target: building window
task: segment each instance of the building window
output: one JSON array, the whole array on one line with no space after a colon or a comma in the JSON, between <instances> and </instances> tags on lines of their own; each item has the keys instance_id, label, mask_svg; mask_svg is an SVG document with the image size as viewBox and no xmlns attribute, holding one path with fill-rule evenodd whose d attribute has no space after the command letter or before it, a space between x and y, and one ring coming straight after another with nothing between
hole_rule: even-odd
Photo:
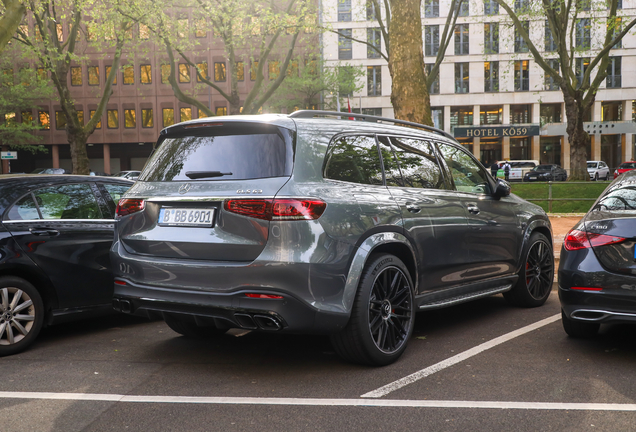
<instances>
[{"instance_id":1,"label":"building window","mask_svg":"<svg viewBox=\"0 0 636 432\"><path fill-rule=\"evenodd\" d=\"M75 66L71 67L71 85L74 86L81 86L82 84L82 67L80 66Z\"/></svg>"},{"instance_id":2,"label":"building window","mask_svg":"<svg viewBox=\"0 0 636 432\"><path fill-rule=\"evenodd\" d=\"M181 18L177 20L177 36L180 38L184 38L187 36L189 23L187 18Z\"/></svg>"},{"instance_id":3,"label":"building window","mask_svg":"<svg viewBox=\"0 0 636 432\"><path fill-rule=\"evenodd\" d=\"M582 49L589 49L591 45L591 24L589 18L576 19L575 30L575 47Z\"/></svg>"},{"instance_id":4,"label":"building window","mask_svg":"<svg viewBox=\"0 0 636 432\"><path fill-rule=\"evenodd\" d=\"M126 85L130 85L134 84L134 69L133 65L125 65L122 67L123 73L123 84Z\"/></svg>"},{"instance_id":5,"label":"building window","mask_svg":"<svg viewBox=\"0 0 636 432\"><path fill-rule=\"evenodd\" d=\"M459 7L458 17L464 17L469 16L469 6L470 2L468 0L464 0L456 7Z\"/></svg>"},{"instance_id":6,"label":"building window","mask_svg":"<svg viewBox=\"0 0 636 432\"><path fill-rule=\"evenodd\" d=\"M50 129L50 120L49 111L39 110L38 113L38 118L40 126L42 126L43 129L48 130Z\"/></svg>"},{"instance_id":7,"label":"building window","mask_svg":"<svg viewBox=\"0 0 636 432\"><path fill-rule=\"evenodd\" d=\"M38 79L43 80L47 80L48 78L48 72L43 68L37 68L36 72L37 74Z\"/></svg>"},{"instance_id":8,"label":"building window","mask_svg":"<svg viewBox=\"0 0 636 432\"><path fill-rule=\"evenodd\" d=\"M208 66L207 62L201 62L196 64L197 72L198 70L197 77L197 82L202 82L204 78L205 80L209 79L208 72Z\"/></svg>"},{"instance_id":9,"label":"building window","mask_svg":"<svg viewBox=\"0 0 636 432\"><path fill-rule=\"evenodd\" d=\"M623 111L622 102L602 102L601 107L601 121L621 121L623 118Z\"/></svg>"},{"instance_id":10,"label":"building window","mask_svg":"<svg viewBox=\"0 0 636 432\"><path fill-rule=\"evenodd\" d=\"M136 113L135 109L125 109L124 112L124 122L125 128L135 128L136 126Z\"/></svg>"},{"instance_id":11,"label":"building window","mask_svg":"<svg viewBox=\"0 0 636 432\"><path fill-rule=\"evenodd\" d=\"M151 84L152 82L152 72L151 65L149 64L144 64L140 66L140 82L143 84Z\"/></svg>"},{"instance_id":12,"label":"building window","mask_svg":"<svg viewBox=\"0 0 636 432\"><path fill-rule=\"evenodd\" d=\"M65 129L66 123L66 119L65 114L61 111L56 111L55 113L55 117L56 129L61 130Z\"/></svg>"},{"instance_id":13,"label":"building window","mask_svg":"<svg viewBox=\"0 0 636 432\"><path fill-rule=\"evenodd\" d=\"M607 69L606 88L621 88L621 57L609 57L609 63Z\"/></svg>"},{"instance_id":14,"label":"building window","mask_svg":"<svg viewBox=\"0 0 636 432\"><path fill-rule=\"evenodd\" d=\"M338 37L338 59L343 60L347 60L352 59L352 39L351 41L352 33L352 29L340 29Z\"/></svg>"},{"instance_id":15,"label":"building window","mask_svg":"<svg viewBox=\"0 0 636 432\"><path fill-rule=\"evenodd\" d=\"M368 96L381 96L382 92L381 83L381 66L367 66L367 82Z\"/></svg>"},{"instance_id":16,"label":"building window","mask_svg":"<svg viewBox=\"0 0 636 432\"><path fill-rule=\"evenodd\" d=\"M426 0L425 5L425 17L428 18L439 17L439 0Z\"/></svg>"},{"instance_id":17,"label":"building window","mask_svg":"<svg viewBox=\"0 0 636 432\"><path fill-rule=\"evenodd\" d=\"M96 110L89 110L89 115L91 120L92 119L96 112ZM97 122L96 129L101 129L101 119Z\"/></svg>"},{"instance_id":18,"label":"building window","mask_svg":"<svg viewBox=\"0 0 636 432\"><path fill-rule=\"evenodd\" d=\"M367 0L366 7L366 17L367 21L375 21L377 18L378 14L376 13L375 4L372 0Z\"/></svg>"},{"instance_id":19,"label":"building window","mask_svg":"<svg viewBox=\"0 0 636 432\"><path fill-rule=\"evenodd\" d=\"M529 91L529 60L520 60L514 62L514 91Z\"/></svg>"},{"instance_id":20,"label":"building window","mask_svg":"<svg viewBox=\"0 0 636 432\"><path fill-rule=\"evenodd\" d=\"M251 81L255 81L258 71L259 65L259 61L254 61L251 63L250 74L250 79Z\"/></svg>"},{"instance_id":21,"label":"building window","mask_svg":"<svg viewBox=\"0 0 636 432\"><path fill-rule=\"evenodd\" d=\"M529 51L528 46L526 41L515 26L515 42L514 40L515 48L515 53L524 53ZM526 33L529 34L529 21L524 21L521 23Z\"/></svg>"},{"instance_id":22,"label":"building window","mask_svg":"<svg viewBox=\"0 0 636 432\"><path fill-rule=\"evenodd\" d=\"M503 123L503 109L501 105L495 106L480 106L480 125L498 125Z\"/></svg>"},{"instance_id":23,"label":"building window","mask_svg":"<svg viewBox=\"0 0 636 432\"><path fill-rule=\"evenodd\" d=\"M198 20L194 23L195 29L195 37L198 38L205 38L207 35L206 28L206 24L205 20L202 19Z\"/></svg>"},{"instance_id":24,"label":"building window","mask_svg":"<svg viewBox=\"0 0 636 432\"><path fill-rule=\"evenodd\" d=\"M182 83L189 83L191 82L190 69L189 65L181 63L177 66L179 67L179 82Z\"/></svg>"},{"instance_id":25,"label":"building window","mask_svg":"<svg viewBox=\"0 0 636 432\"><path fill-rule=\"evenodd\" d=\"M549 23L546 19L545 24L545 51L548 52L552 52L556 51L557 47L556 43L549 25Z\"/></svg>"},{"instance_id":26,"label":"building window","mask_svg":"<svg viewBox=\"0 0 636 432\"><path fill-rule=\"evenodd\" d=\"M114 109L110 109L112 110L107 110L107 126L109 129L113 129L118 128L118 110Z\"/></svg>"},{"instance_id":27,"label":"building window","mask_svg":"<svg viewBox=\"0 0 636 432\"><path fill-rule=\"evenodd\" d=\"M591 9L591 0L576 0L576 9L579 11L590 11Z\"/></svg>"},{"instance_id":28,"label":"building window","mask_svg":"<svg viewBox=\"0 0 636 432\"><path fill-rule=\"evenodd\" d=\"M77 110L77 115L78 121L80 125L84 125L84 117L83 110Z\"/></svg>"},{"instance_id":29,"label":"building window","mask_svg":"<svg viewBox=\"0 0 636 432\"><path fill-rule=\"evenodd\" d=\"M88 84L91 86L95 86L100 84L99 70L99 66L88 66L88 77L89 79Z\"/></svg>"},{"instance_id":30,"label":"building window","mask_svg":"<svg viewBox=\"0 0 636 432\"><path fill-rule=\"evenodd\" d=\"M171 67L169 64L162 64L161 67L161 83L164 84L168 84L170 75Z\"/></svg>"},{"instance_id":31,"label":"building window","mask_svg":"<svg viewBox=\"0 0 636 432\"><path fill-rule=\"evenodd\" d=\"M540 104L540 125L543 126L550 123L561 123L561 103L553 103L551 104Z\"/></svg>"},{"instance_id":32,"label":"building window","mask_svg":"<svg viewBox=\"0 0 636 432\"><path fill-rule=\"evenodd\" d=\"M192 109L188 107L183 107L185 108L180 108L180 121L182 122L192 120Z\"/></svg>"},{"instance_id":33,"label":"building window","mask_svg":"<svg viewBox=\"0 0 636 432\"><path fill-rule=\"evenodd\" d=\"M227 115L227 107L217 107L215 112L216 116L223 116Z\"/></svg>"},{"instance_id":34,"label":"building window","mask_svg":"<svg viewBox=\"0 0 636 432\"><path fill-rule=\"evenodd\" d=\"M269 80L273 80L277 79L280 73L280 66L279 61L269 61L268 64L268 78Z\"/></svg>"},{"instance_id":35,"label":"building window","mask_svg":"<svg viewBox=\"0 0 636 432\"><path fill-rule=\"evenodd\" d=\"M528 11L529 5L529 0L515 0L514 4L514 8L515 12L520 13L524 13Z\"/></svg>"},{"instance_id":36,"label":"building window","mask_svg":"<svg viewBox=\"0 0 636 432\"><path fill-rule=\"evenodd\" d=\"M369 45L367 47L367 58L380 58L381 42L381 34L379 28L367 28L367 41Z\"/></svg>"},{"instance_id":37,"label":"building window","mask_svg":"<svg viewBox=\"0 0 636 432\"><path fill-rule=\"evenodd\" d=\"M106 66L105 70L106 78L107 80L110 75L112 67L110 66ZM115 72L114 78L112 84L112 85L116 85L117 83L117 75Z\"/></svg>"},{"instance_id":38,"label":"building window","mask_svg":"<svg viewBox=\"0 0 636 432\"><path fill-rule=\"evenodd\" d=\"M29 125L33 123L33 115L32 111L22 111L21 113L22 123L25 124L29 124Z\"/></svg>"},{"instance_id":39,"label":"building window","mask_svg":"<svg viewBox=\"0 0 636 432\"><path fill-rule=\"evenodd\" d=\"M433 121L433 125L435 128L442 129L444 128L444 108L442 107L431 107L431 116Z\"/></svg>"},{"instance_id":40,"label":"building window","mask_svg":"<svg viewBox=\"0 0 636 432\"><path fill-rule=\"evenodd\" d=\"M150 34L150 30L148 26L140 23L139 26L139 37L141 40L145 40L149 39Z\"/></svg>"},{"instance_id":41,"label":"building window","mask_svg":"<svg viewBox=\"0 0 636 432\"><path fill-rule=\"evenodd\" d=\"M56 29L57 37L59 42L63 42L64 41L63 32L63 25L61 24L56 24Z\"/></svg>"},{"instance_id":42,"label":"building window","mask_svg":"<svg viewBox=\"0 0 636 432\"><path fill-rule=\"evenodd\" d=\"M554 78L546 72L544 76L544 90L550 91L559 90L559 86L555 82ZM548 59L547 62L550 67L557 71L560 69L559 59Z\"/></svg>"},{"instance_id":43,"label":"building window","mask_svg":"<svg viewBox=\"0 0 636 432\"><path fill-rule=\"evenodd\" d=\"M531 105L526 104L522 105L510 105L510 124L527 124L531 122Z\"/></svg>"},{"instance_id":44,"label":"building window","mask_svg":"<svg viewBox=\"0 0 636 432\"><path fill-rule=\"evenodd\" d=\"M498 23L484 23L484 54L492 54L499 53L499 27Z\"/></svg>"},{"instance_id":45,"label":"building window","mask_svg":"<svg viewBox=\"0 0 636 432\"><path fill-rule=\"evenodd\" d=\"M142 114L142 128L152 128L154 124L153 119L153 109L151 108L146 108L148 109L143 109L141 110Z\"/></svg>"},{"instance_id":46,"label":"building window","mask_svg":"<svg viewBox=\"0 0 636 432\"><path fill-rule=\"evenodd\" d=\"M469 93L469 63L455 63L455 93Z\"/></svg>"},{"instance_id":47,"label":"building window","mask_svg":"<svg viewBox=\"0 0 636 432\"><path fill-rule=\"evenodd\" d=\"M338 0L338 22L348 22L352 20L351 9L351 0Z\"/></svg>"},{"instance_id":48,"label":"building window","mask_svg":"<svg viewBox=\"0 0 636 432\"><path fill-rule=\"evenodd\" d=\"M491 0L484 0L484 15L498 15L499 11L499 4L495 2L497 1Z\"/></svg>"},{"instance_id":49,"label":"building window","mask_svg":"<svg viewBox=\"0 0 636 432\"><path fill-rule=\"evenodd\" d=\"M237 81L244 81L244 62L237 62L236 65Z\"/></svg>"},{"instance_id":50,"label":"building window","mask_svg":"<svg viewBox=\"0 0 636 432\"><path fill-rule=\"evenodd\" d=\"M214 76L215 82L226 82L226 66L225 62L215 62L214 65Z\"/></svg>"},{"instance_id":51,"label":"building window","mask_svg":"<svg viewBox=\"0 0 636 432\"><path fill-rule=\"evenodd\" d=\"M451 107L451 115L450 120L451 128L455 126L473 126L473 107Z\"/></svg>"},{"instance_id":52,"label":"building window","mask_svg":"<svg viewBox=\"0 0 636 432\"><path fill-rule=\"evenodd\" d=\"M429 87L429 94L439 94L440 90L439 72L438 68L438 72L434 80ZM427 80L430 75L434 65L432 64L426 64L425 67L427 78Z\"/></svg>"},{"instance_id":53,"label":"building window","mask_svg":"<svg viewBox=\"0 0 636 432\"><path fill-rule=\"evenodd\" d=\"M577 87L578 89L582 85L585 77L585 74L590 64L590 57L584 58L575 58L575 73L579 84ZM589 75L584 84L589 85L590 80Z\"/></svg>"},{"instance_id":54,"label":"building window","mask_svg":"<svg viewBox=\"0 0 636 432\"><path fill-rule=\"evenodd\" d=\"M426 25L425 28L425 56L435 56L438 54L439 46L439 25Z\"/></svg>"},{"instance_id":55,"label":"building window","mask_svg":"<svg viewBox=\"0 0 636 432\"><path fill-rule=\"evenodd\" d=\"M498 60L493 62L484 62L484 92L499 92L499 64Z\"/></svg>"},{"instance_id":56,"label":"building window","mask_svg":"<svg viewBox=\"0 0 636 432\"><path fill-rule=\"evenodd\" d=\"M469 54L469 24L460 24L455 26L454 34L455 50L455 55L465 55Z\"/></svg>"},{"instance_id":57,"label":"building window","mask_svg":"<svg viewBox=\"0 0 636 432\"><path fill-rule=\"evenodd\" d=\"M174 114L174 109L170 108L164 108L162 111L163 122L163 126L165 127L173 125L175 123Z\"/></svg>"},{"instance_id":58,"label":"building window","mask_svg":"<svg viewBox=\"0 0 636 432\"><path fill-rule=\"evenodd\" d=\"M622 25L622 18L620 17L614 17L614 19L612 20L608 18L609 21L607 25L611 28L612 32L612 38L614 38L620 34ZM614 49L618 49L622 48L622 39L621 39L611 48Z\"/></svg>"}]
</instances>

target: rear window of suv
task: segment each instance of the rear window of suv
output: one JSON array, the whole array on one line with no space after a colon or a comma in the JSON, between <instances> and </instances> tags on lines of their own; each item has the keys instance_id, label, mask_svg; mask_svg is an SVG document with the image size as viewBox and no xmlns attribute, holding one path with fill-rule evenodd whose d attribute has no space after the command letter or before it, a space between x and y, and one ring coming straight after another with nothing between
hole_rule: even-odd
<instances>
[{"instance_id":1,"label":"rear window of suv","mask_svg":"<svg viewBox=\"0 0 636 432\"><path fill-rule=\"evenodd\" d=\"M149 160L139 180L149 182L202 180L207 181L257 179L262 178L290 176L293 168L294 142L293 132L287 129L271 125L240 124L184 128L175 134L169 135L160 143L159 147ZM196 177L191 173L205 173Z\"/></svg>"}]
</instances>

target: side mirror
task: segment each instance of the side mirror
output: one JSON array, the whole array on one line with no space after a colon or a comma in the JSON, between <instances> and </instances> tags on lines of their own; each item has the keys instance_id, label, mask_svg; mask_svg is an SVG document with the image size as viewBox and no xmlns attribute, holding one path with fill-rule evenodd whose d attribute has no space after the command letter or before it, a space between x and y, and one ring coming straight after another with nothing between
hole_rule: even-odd
<instances>
[{"instance_id":1,"label":"side mirror","mask_svg":"<svg viewBox=\"0 0 636 432\"><path fill-rule=\"evenodd\" d=\"M506 181L499 179L497 179L495 190L493 195L498 198L504 197L510 195L511 189L510 185Z\"/></svg>"}]
</instances>

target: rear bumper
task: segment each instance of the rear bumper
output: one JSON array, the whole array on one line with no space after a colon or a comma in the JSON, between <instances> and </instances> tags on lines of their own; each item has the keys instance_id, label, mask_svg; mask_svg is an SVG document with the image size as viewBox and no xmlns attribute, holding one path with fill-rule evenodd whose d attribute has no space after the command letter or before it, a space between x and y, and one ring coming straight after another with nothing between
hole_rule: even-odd
<instances>
[{"instance_id":1,"label":"rear bumper","mask_svg":"<svg viewBox=\"0 0 636 432\"><path fill-rule=\"evenodd\" d=\"M189 289L176 289L137 284L121 278L117 278L114 290L113 306L115 310L138 315L149 315L166 312L190 315L203 320L208 319L221 320L222 324L229 327L253 330L276 331L288 333L302 333L329 334L343 330L350 316L343 313L331 313L318 310L288 294L274 290L255 289L247 287L226 293L218 293ZM244 294L254 293L280 295L283 299L249 298Z\"/></svg>"}]
</instances>

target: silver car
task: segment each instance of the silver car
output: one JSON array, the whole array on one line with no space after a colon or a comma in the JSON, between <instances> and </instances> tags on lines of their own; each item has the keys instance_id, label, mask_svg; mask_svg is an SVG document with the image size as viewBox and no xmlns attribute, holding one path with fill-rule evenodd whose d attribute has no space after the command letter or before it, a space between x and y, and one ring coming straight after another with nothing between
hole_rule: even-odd
<instances>
[{"instance_id":1,"label":"silver car","mask_svg":"<svg viewBox=\"0 0 636 432\"><path fill-rule=\"evenodd\" d=\"M357 114L346 115L362 121L339 120L339 112L299 111L289 115L234 116L197 119L165 128L138 181L119 202L117 227L111 255L116 274L114 308L127 313L160 315L173 330L188 337L215 337L230 328L275 332L329 334L335 350L345 359L362 364L381 365L392 363L402 354L412 333L416 313L501 293L512 304L526 307L541 306L550 294L554 272L550 221L542 209L511 194L507 182L493 179L483 166L447 133L427 126Z\"/></svg>"}]
</instances>

